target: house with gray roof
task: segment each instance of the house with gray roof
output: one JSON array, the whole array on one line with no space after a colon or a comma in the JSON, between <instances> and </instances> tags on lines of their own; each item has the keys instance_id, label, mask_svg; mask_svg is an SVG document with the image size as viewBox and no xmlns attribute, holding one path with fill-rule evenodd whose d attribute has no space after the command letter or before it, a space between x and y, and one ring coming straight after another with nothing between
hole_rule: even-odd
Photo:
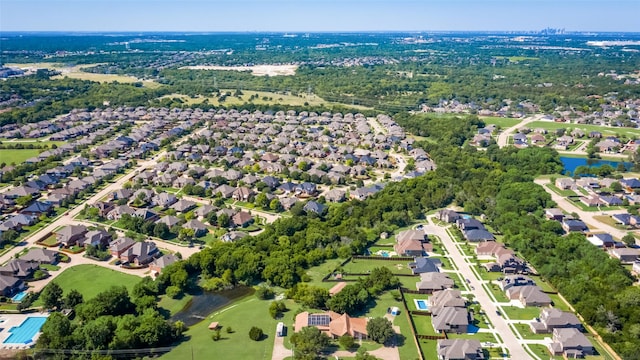
<instances>
[{"instance_id":1,"label":"house with gray roof","mask_svg":"<svg viewBox=\"0 0 640 360\"><path fill-rule=\"evenodd\" d=\"M411 269L413 274L420 274L430 272L439 272L439 268L442 262L438 259L432 259L425 257L414 258L414 262L408 264L409 268Z\"/></svg>"},{"instance_id":2,"label":"house with gray roof","mask_svg":"<svg viewBox=\"0 0 640 360\"><path fill-rule=\"evenodd\" d=\"M575 328L579 330L583 329L582 322L572 313L560 310L556 308L543 308L538 318L533 320L530 324L531 329L533 333L550 333L557 328Z\"/></svg>"},{"instance_id":3,"label":"house with gray roof","mask_svg":"<svg viewBox=\"0 0 640 360\"><path fill-rule=\"evenodd\" d=\"M181 199L175 203L171 206L171 208L179 212L187 212L192 209L196 206L196 203L192 201L184 199Z\"/></svg>"},{"instance_id":4,"label":"house with gray roof","mask_svg":"<svg viewBox=\"0 0 640 360\"><path fill-rule=\"evenodd\" d=\"M133 239L126 237L122 237L124 238L119 238L112 241L109 245L109 250L112 256L119 258L124 252L136 243Z\"/></svg>"},{"instance_id":5,"label":"house with gray roof","mask_svg":"<svg viewBox=\"0 0 640 360\"><path fill-rule=\"evenodd\" d=\"M537 285L526 285L524 286L514 286L507 289L506 292L507 297L512 300L518 300L525 306L549 306L552 301L549 296L542 291Z\"/></svg>"},{"instance_id":6,"label":"house with gray roof","mask_svg":"<svg viewBox=\"0 0 640 360\"><path fill-rule=\"evenodd\" d=\"M482 347L479 341L474 339L443 339L441 340L437 340L437 352L438 360L483 360L485 359Z\"/></svg>"},{"instance_id":7,"label":"house with gray roof","mask_svg":"<svg viewBox=\"0 0 640 360\"><path fill-rule=\"evenodd\" d=\"M35 262L31 262L26 260L20 259L12 259L5 265L0 267L0 275L11 276L22 279L32 278L34 272L39 269L39 264Z\"/></svg>"},{"instance_id":8,"label":"house with gray roof","mask_svg":"<svg viewBox=\"0 0 640 360\"><path fill-rule=\"evenodd\" d=\"M84 225L69 225L64 227L56 232L56 237L58 242L66 247L74 246L82 239L84 239L84 235L89 231Z\"/></svg>"},{"instance_id":9,"label":"house with gray roof","mask_svg":"<svg viewBox=\"0 0 640 360\"><path fill-rule=\"evenodd\" d=\"M159 274L166 267L174 263L179 260L177 256L173 254L166 254L149 263L149 268L153 274L154 273Z\"/></svg>"},{"instance_id":10,"label":"house with gray roof","mask_svg":"<svg viewBox=\"0 0 640 360\"><path fill-rule=\"evenodd\" d=\"M416 283L416 290L427 293L433 293L434 291L438 291L443 290L454 287L454 281L446 273L432 272L419 274L421 281Z\"/></svg>"},{"instance_id":11,"label":"house with gray roof","mask_svg":"<svg viewBox=\"0 0 640 360\"><path fill-rule=\"evenodd\" d=\"M583 358L587 355L594 355L595 353L594 347L584 334L575 328L554 328L553 333L552 342L547 346L552 355L561 355L567 358Z\"/></svg>"},{"instance_id":12,"label":"house with gray roof","mask_svg":"<svg viewBox=\"0 0 640 360\"><path fill-rule=\"evenodd\" d=\"M58 252L42 248L31 248L28 252L19 258L23 260L29 262L33 262L39 264L56 264L59 260L58 256Z\"/></svg>"},{"instance_id":13,"label":"house with gray roof","mask_svg":"<svg viewBox=\"0 0 640 360\"><path fill-rule=\"evenodd\" d=\"M103 229L97 229L89 231L84 235L84 239L79 240L78 244L86 247L90 245L96 247L100 247L100 248L108 246L108 245L112 238L111 234Z\"/></svg>"}]
</instances>

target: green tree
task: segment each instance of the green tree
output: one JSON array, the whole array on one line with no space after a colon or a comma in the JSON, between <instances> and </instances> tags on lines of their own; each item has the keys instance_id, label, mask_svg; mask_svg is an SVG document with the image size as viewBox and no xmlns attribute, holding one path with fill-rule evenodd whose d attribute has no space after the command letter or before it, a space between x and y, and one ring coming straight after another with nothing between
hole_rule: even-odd
<instances>
[{"instance_id":1,"label":"green tree","mask_svg":"<svg viewBox=\"0 0 640 360\"><path fill-rule=\"evenodd\" d=\"M254 326L250 329L249 334L249 338L255 341L259 341L263 338L264 334L262 329Z\"/></svg>"},{"instance_id":2,"label":"green tree","mask_svg":"<svg viewBox=\"0 0 640 360\"><path fill-rule=\"evenodd\" d=\"M355 343L355 341L353 337L347 334L345 334L338 339L338 341L340 345L343 349L348 350L354 347Z\"/></svg>"},{"instance_id":3,"label":"green tree","mask_svg":"<svg viewBox=\"0 0 640 360\"><path fill-rule=\"evenodd\" d=\"M42 300L44 307L48 309L60 309L62 304L62 300L63 292L62 288L55 282L50 282L45 288L42 292L40 296Z\"/></svg>"},{"instance_id":4,"label":"green tree","mask_svg":"<svg viewBox=\"0 0 640 360\"><path fill-rule=\"evenodd\" d=\"M378 317L369 320L366 328L370 339L378 343L383 344L390 340L396 334L393 330L391 322L385 318Z\"/></svg>"},{"instance_id":5,"label":"green tree","mask_svg":"<svg viewBox=\"0 0 640 360\"><path fill-rule=\"evenodd\" d=\"M632 233L627 233L621 240L628 246L635 246L636 243L636 239Z\"/></svg>"},{"instance_id":6,"label":"green tree","mask_svg":"<svg viewBox=\"0 0 640 360\"><path fill-rule=\"evenodd\" d=\"M25 207L31 203L33 199L33 196L29 194L29 195L22 196L17 198L15 201L16 205L17 205L21 207Z\"/></svg>"},{"instance_id":7,"label":"green tree","mask_svg":"<svg viewBox=\"0 0 640 360\"><path fill-rule=\"evenodd\" d=\"M75 289L71 289L64 299L64 304L65 308L72 309L83 302L84 301L83 297L81 293Z\"/></svg>"},{"instance_id":8,"label":"green tree","mask_svg":"<svg viewBox=\"0 0 640 360\"><path fill-rule=\"evenodd\" d=\"M266 208L269 204L266 194L262 193L259 193L255 198L255 205L260 207L262 208Z\"/></svg>"},{"instance_id":9,"label":"green tree","mask_svg":"<svg viewBox=\"0 0 640 360\"><path fill-rule=\"evenodd\" d=\"M291 342L294 346L294 352L295 358L313 358L319 354L325 347L329 345L330 338L316 327L310 326L309 327L305 327L300 331L291 335Z\"/></svg>"}]
</instances>

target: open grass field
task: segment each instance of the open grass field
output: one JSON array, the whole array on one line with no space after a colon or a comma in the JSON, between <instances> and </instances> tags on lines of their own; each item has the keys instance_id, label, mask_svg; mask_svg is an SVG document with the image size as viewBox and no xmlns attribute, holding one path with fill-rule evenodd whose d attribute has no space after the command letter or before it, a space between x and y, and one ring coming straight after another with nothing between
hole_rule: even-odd
<instances>
[{"instance_id":1,"label":"open grass field","mask_svg":"<svg viewBox=\"0 0 640 360\"><path fill-rule=\"evenodd\" d=\"M247 90L243 90L243 95L238 97L230 96L226 97L225 101L221 103L217 97L204 97L206 96L192 97L181 94L172 94L163 96L162 98L177 98L189 105L202 103L206 100L210 104L217 106L222 104L225 105L239 105L250 102L252 95L254 98L251 102L255 104L278 104L296 106L304 106L306 102L310 106L326 105L330 104L337 105L337 103L327 101L316 95L301 94L300 96L297 96L272 92ZM229 92L233 94L236 90L232 89L221 89L222 92ZM367 107L354 105L350 107L365 109L370 109Z\"/></svg>"},{"instance_id":2,"label":"open grass field","mask_svg":"<svg viewBox=\"0 0 640 360\"><path fill-rule=\"evenodd\" d=\"M67 77L76 79L93 81L98 82L111 82L116 81L122 83L127 83L142 82L145 87L156 88L162 85L152 81L143 81L135 77L115 74L98 74L83 72L82 69L92 67L100 64L87 64L72 66L68 66L61 63L44 63L25 63L5 64L5 66L12 67L17 67L23 69L28 69L47 68L61 71L61 75L53 77L53 79Z\"/></svg>"},{"instance_id":3,"label":"open grass field","mask_svg":"<svg viewBox=\"0 0 640 360\"><path fill-rule=\"evenodd\" d=\"M566 129L581 129L587 133L593 131L598 131L606 136L613 135L622 136L620 135L631 136L640 136L640 129L629 128L613 127L596 125L584 124L562 123L547 121L536 121L528 124L527 127L531 129L542 128L549 130L554 130L563 128Z\"/></svg>"},{"instance_id":4,"label":"open grass field","mask_svg":"<svg viewBox=\"0 0 640 360\"><path fill-rule=\"evenodd\" d=\"M271 301L258 300L255 296L250 296L234 302L229 305L206 316L204 320L190 328L185 334L189 340L183 342L170 352L162 356L162 359L190 359L194 353L197 359L209 359L224 358L233 354L232 358L241 359L270 359L273 349L275 332L278 321L270 317L268 310ZM207 328L212 321L217 321L223 329L221 340L215 341L211 340L212 331ZM260 342L249 339L248 332L253 325L262 329L266 335ZM292 321L285 321L290 335L292 331ZM234 332L228 334L224 329L229 325ZM292 310L284 315L291 316Z\"/></svg>"},{"instance_id":5,"label":"open grass field","mask_svg":"<svg viewBox=\"0 0 640 360\"><path fill-rule=\"evenodd\" d=\"M88 265L84 264L71 267L67 269L53 280L63 289L65 296L71 289L75 289L81 293L85 300L93 298L99 293L108 289L112 286L119 286L123 285L130 291L133 289L134 285L140 281L140 277L123 273L95 265ZM41 305L39 300L34 303L34 306Z\"/></svg>"},{"instance_id":6,"label":"open grass field","mask_svg":"<svg viewBox=\"0 0 640 360\"><path fill-rule=\"evenodd\" d=\"M36 149L0 149L0 162L8 164L12 164L13 163L18 164L22 163L29 158L37 156L42 150Z\"/></svg>"},{"instance_id":7,"label":"open grass field","mask_svg":"<svg viewBox=\"0 0 640 360\"><path fill-rule=\"evenodd\" d=\"M493 124L502 127L503 129L511 127L521 122L523 120L519 119L506 118L498 117L486 116L479 117L479 118L488 125Z\"/></svg>"},{"instance_id":8,"label":"open grass field","mask_svg":"<svg viewBox=\"0 0 640 360\"><path fill-rule=\"evenodd\" d=\"M0 142L7 145L18 144L28 145L31 144L41 146L49 146L49 149L53 145L59 146L63 145L67 143L66 141L58 141L42 140L48 138L48 137L35 138L31 139L12 139L0 138Z\"/></svg>"}]
</instances>

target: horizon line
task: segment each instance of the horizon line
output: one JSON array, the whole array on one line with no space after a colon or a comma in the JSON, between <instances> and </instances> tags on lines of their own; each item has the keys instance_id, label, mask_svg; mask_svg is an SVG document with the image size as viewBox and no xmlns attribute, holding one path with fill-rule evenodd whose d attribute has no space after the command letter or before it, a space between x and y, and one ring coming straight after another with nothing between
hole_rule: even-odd
<instances>
[{"instance_id":1,"label":"horizon line","mask_svg":"<svg viewBox=\"0 0 640 360\"><path fill-rule=\"evenodd\" d=\"M7 33L62 33L93 34L118 34L141 33L178 33L201 34L239 34L262 33L291 34L320 34L343 33L350 33L354 34L361 33L495 33L542 32L546 30L563 30L564 34L587 33L617 33L640 34L640 31L616 30L608 30L604 31L594 30L567 30L563 28L555 28L549 27L544 29L530 30L521 29L517 30L314 30L310 31L300 30L231 30L227 31L221 30L208 31L204 30L0 30L0 35Z\"/></svg>"}]
</instances>

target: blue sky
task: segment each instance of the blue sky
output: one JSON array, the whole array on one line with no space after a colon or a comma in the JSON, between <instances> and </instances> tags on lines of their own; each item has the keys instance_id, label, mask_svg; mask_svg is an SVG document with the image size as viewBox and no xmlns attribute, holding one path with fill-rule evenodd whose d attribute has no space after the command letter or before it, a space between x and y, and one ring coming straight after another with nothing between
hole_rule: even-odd
<instances>
[{"instance_id":1,"label":"blue sky","mask_svg":"<svg viewBox=\"0 0 640 360\"><path fill-rule=\"evenodd\" d=\"M539 30L546 27L565 28L570 31L640 31L640 0L411 0L282 0L276 1L256 0L0 0L0 31L263 31L355 31L432 30L436 31L457 30Z\"/></svg>"}]
</instances>

